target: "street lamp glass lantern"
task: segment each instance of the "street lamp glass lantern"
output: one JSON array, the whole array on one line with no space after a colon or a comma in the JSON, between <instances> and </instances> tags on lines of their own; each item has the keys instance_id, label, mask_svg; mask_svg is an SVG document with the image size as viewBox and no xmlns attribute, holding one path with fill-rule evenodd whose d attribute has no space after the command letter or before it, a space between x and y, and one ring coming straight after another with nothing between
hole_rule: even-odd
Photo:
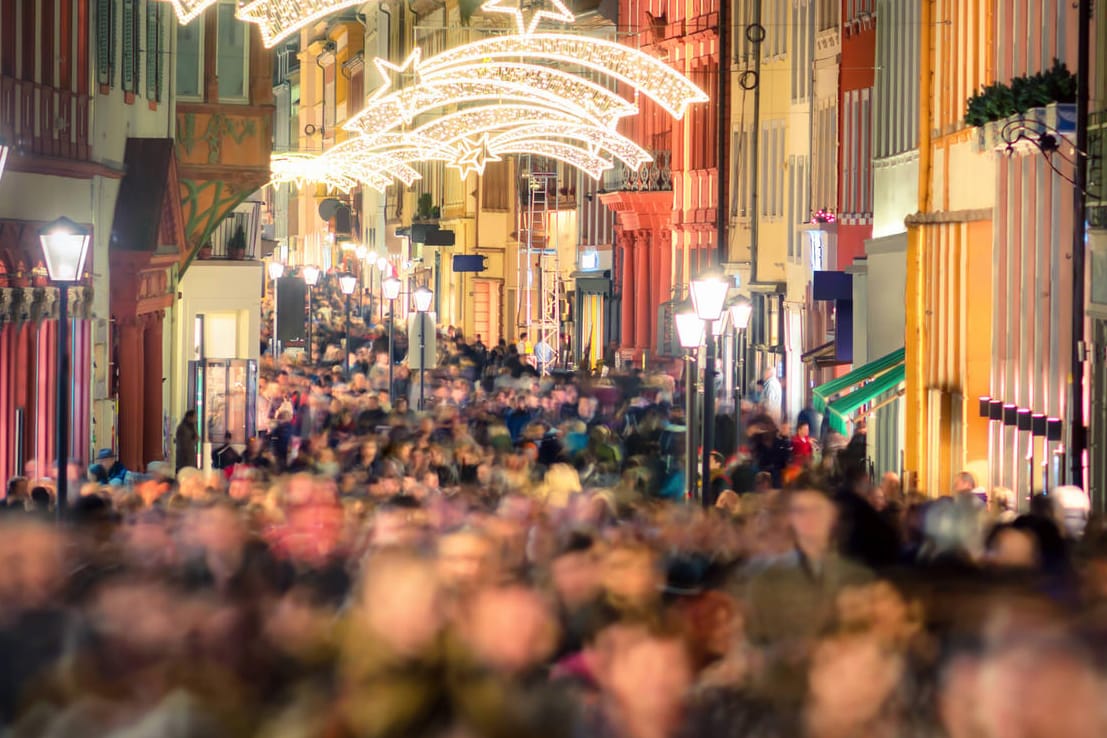
<instances>
[{"instance_id":1,"label":"street lamp glass lantern","mask_svg":"<svg viewBox=\"0 0 1107 738\"><path fill-rule=\"evenodd\" d=\"M730 306L730 315L732 324L736 330L747 330L752 312L752 305L748 300L742 299Z\"/></svg>"},{"instance_id":2,"label":"street lamp glass lantern","mask_svg":"<svg viewBox=\"0 0 1107 738\"><path fill-rule=\"evenodd\" d=\"M729 287L725 280L717 276L704 276L691 282L690 290L694 308L699 318L705 321L718 321L722 315Z\"/></svg>"},{"instance_id":3,"label":"street lamp glass lantern","mask_svg":"<svg viewBox=\"0 0 1107 738\"><path fill-rule=\"evenodd\" d=\"M364 245L360 245L356 247L355 252L359 260L365 260L368 256L368 250Z\"/></svg>"},{"instance_id":4,"label":"street lamp glass lantern","mask_svg":"<svg viewBox=\"0 0 1107 738\"><path fill-rule=\"evenodd\" d=\"M280 261L269 261L268 268L268 272L271 279L275 281L283 276L285 267Z\"/></svg>"},{"instance_id":5,"label":"street lamp glass lantern","mask_svg":"<svg viewBox=\"0 0 1107 738\"><path fill-rule=\"evenodd\" d=\"M689 350L699 347L703 340L704 332L704 323L694 311L684 311L676 314L674 318L679 341L682 348Z\"/></svg>"},{"instance_id":6,"label":"street lamp glass lantern","mask_svg":"<svg viewBox=\"0 0 1107 738\"><path fill-rule=\"evenodd\" d=\"M429 289L425 287L420 287L414 291L413 296L415 304L416 310L421 313L426 313L430 308L433 297L433 292Z\"/></svg>"},{"instance_id":7,"label":"street lamp glass lantern","mask_svg":"<svg viewBox=\"0 0 1107 738\"><path fill-rule=\"evenodd\" d=\"M9 147L4 143L3 139L0 139L0 177L2 177L9 151Z\"/></svg>"},{"instance_id":8,"label":"street lamp glass lantern","mask_svg":"<svg viewBox=\"0 0 1107 738\"><path fill-rule=\"evenodd\" d=\"M306 284L310 287L316 286L318 282L320 274L320 268L313 266L305 266L302 270L303 277Z\"/></svg>"},{"instance_id":9,"label":"street lamp glass lantern","mask_svg":"<svg viewBox=\"0 0 1107 738\"><path fill-rule=\"evenodd\" d=\"M83 274L90 241L90 233L87 229L67 218L62 217L45 226L39 233L40 240L49 277L55 283L74 283L79 281Z\"/></svg>"},{"instance_id":10,"label":"street lamp glass lantern","mask_svg":"<svg viewBox=\"0 0 1107 738\"><path fill-rule=\"evenodd\" d=\"M395 278L389 278L383 281L382 287L384 298L390 300L394 300L399 296L401 285L400 280Z\"/></svg>"},{"instance_id":11,"label":"street lamp glass lantern","mask_svg":"<svg viewBox=\"0 0 1107 738\"><path fill-rule=\"evenodd\" d=\"M357 284L357 277L353 275L347 274L339 278L341 290L345 295L351 295L355 291Z\"/></svg>"},{"instance_id":12,"label":"street lamp glass lantern","mask_svg":"<svg viewBox=\"0 0 1107 738\"><path fill-rule=\"evenodd\" d=\"M382 256L377 259L376 264L378 269L383 272L385 271L389 264L388 260Z\"/></svg>"}]
</instances>

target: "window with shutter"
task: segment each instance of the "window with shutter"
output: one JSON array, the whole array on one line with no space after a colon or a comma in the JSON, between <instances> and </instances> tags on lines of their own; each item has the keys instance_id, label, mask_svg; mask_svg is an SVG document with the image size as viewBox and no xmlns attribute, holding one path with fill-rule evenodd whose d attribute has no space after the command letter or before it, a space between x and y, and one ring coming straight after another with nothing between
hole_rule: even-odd
<instances>
[{"instance_id":1,"label":"window with shutter","mask_svg":"<svg viewBox=\"0 0 1107 738\"><path fill-rule=\"evenodd\" d=\"M152 0L147 0L146 13L146 98L152 102L160 102L163 86L163 12L164 4Z\"/></svg>"},{"instance_id":2,"label":"window with shutter","mask_svg":"<svg viewBox=\"0 0 1107 738\"><path fill-rule=\"evenodd\" d=\"M138 40L140 19L137 7L139 0L122 0L122 43L121 86L125 93L131 93L128 99L133 99L133 94L138 90L139 74L138 64L139 50Z\"/></svg>"},{"instance_id":3,"label":"window with shutter","mask_svg":"<svg viewBox=\"0 0 1107 738\"><path fill-rule=\"evenodd\" d=\"M96 57L97 81L103 93L114 83L114 59L115 45L114 20L115 0L96 0Z\"/></svg>"}]
</instances>

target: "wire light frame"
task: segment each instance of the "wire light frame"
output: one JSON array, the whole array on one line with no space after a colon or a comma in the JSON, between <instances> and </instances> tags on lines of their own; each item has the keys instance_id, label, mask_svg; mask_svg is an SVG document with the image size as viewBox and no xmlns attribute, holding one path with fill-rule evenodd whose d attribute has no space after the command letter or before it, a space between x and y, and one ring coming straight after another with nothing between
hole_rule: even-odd
<instances>
[{"instance_id":1,"label":"wire light frame","mask_svg":"<svg viewBox=\"0 0 1107 738\"><path fill-rule=\"evenodd\" d=\"M537 30L541 23L572 24L574 17L561 0L542 0L524 12L513 0L486 0L481 10L514 16L516 33L485 38L425 58L418 48L399 64L382 58L373 60L381 80L363 110L343 125L355 137L317 156L281 155L273 157L273 181L302 184L313 180L341 190L360 183L381 190L397 179L409 185L420 176L409 164L419 161L441 160L463 177L484 173L485 165L509 154L536 155L560 160L597 179L618 160L634 172L653 160L648 152L615 130L621 120L640 112L633 100L642 94L679 120L691 105L709 101L707 94L681 73L648 52L585 35ZM332 11L360 3L343 0L250 0L239 9L239 17L260 24L267 47Z\"/></svg>"}]
</instances>

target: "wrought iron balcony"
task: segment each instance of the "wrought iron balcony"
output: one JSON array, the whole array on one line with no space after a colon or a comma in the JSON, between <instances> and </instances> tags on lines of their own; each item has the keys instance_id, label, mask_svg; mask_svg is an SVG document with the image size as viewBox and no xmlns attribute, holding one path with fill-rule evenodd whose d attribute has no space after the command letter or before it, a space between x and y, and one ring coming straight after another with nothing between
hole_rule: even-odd
<instances>
[{"instance_id":1,"label":"wrought iron balcony","mask_svg":"<svg viewBox=\"0 0 1107 738\"><path fill-rule=\"evenodd\" d=\"M621 162L617 162L614 172L615 188L622 191L672 191L671 151L665 150L649 151L654 160L635 171Z\"/></svg>"},{"instance_id":2,"label":"wrought iron balcony","mask_svg":"<svg viewBox=\"0 0 1107 738\"><path fill-rule=\"evenodd\" d=\"M1091 228L1107 228L1107 109L1089 114L1087 176L1086 190L1087 220Z\"/></svg>"}]
</instances>

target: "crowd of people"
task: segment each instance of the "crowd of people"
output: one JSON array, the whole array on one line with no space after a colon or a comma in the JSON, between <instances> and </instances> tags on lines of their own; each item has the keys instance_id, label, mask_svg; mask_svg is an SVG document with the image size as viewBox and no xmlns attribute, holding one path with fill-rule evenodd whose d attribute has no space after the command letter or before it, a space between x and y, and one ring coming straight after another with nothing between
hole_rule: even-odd
<instances>
[{"instance_id":1,"label":"crowd of people","mask_svg":"<svg viewBox=\"0 0 1107 738\"><path fill-rule=\"evenodd\" d=\"M203 464L187 451L140 474L118 474L110 450L74 498L61 526L54 524L48 484L10 479L0 528L0 726L10 736L285 736L422 738L1103 738L1107 731L1107 535L1081 502L1057 493L1016 504L1006 497L983 494L967 473L940 496L905 495L893 474L874 481L861 434L850 441L814 443L814 418L802 417L794 435L756 404L722 422L702 503L684 494L681 400L672 377L632 372L538 374L513 345L488 346L449 330L439 336L439 366L427 374L423 407L400 340L390 346L380 327L365 326L349 355L339 349L341 326L318 314L318 362L267 362L260 387L259 434L242 449L220 444Z\"/></svg>"}]
</instances>

